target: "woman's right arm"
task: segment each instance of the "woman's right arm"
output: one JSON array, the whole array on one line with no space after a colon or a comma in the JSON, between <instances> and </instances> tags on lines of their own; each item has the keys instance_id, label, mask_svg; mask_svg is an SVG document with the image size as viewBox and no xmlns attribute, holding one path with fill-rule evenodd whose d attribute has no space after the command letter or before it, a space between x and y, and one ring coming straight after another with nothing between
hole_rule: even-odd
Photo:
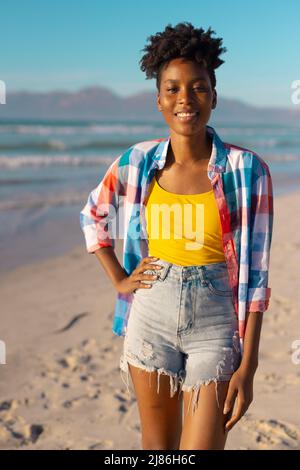
<instances>
[{"instance_id":1,"label":"woman's right arm","mask_svg":"<svg viewBox=\"0 0 300 470\"><path fill-rule=\"evenodd\" d=\"M126 272L120 264L115 253L114 249L111 247L102 247L94 252L97 258L107 274L111 280L116 289L118 284L123 279L128 277Z\"/></svg>"},{"instance_id":2,"label":"woman's right arm","mask_svg":"<svg viewBox=\"0 0 300 470\"><path fill-rule=\"evenodd\" d=\"M88 253L94 253L115 287L119 293L128 294L133 292L138 288L149 288L152 286L141 281L147 279L153 279L154 276L143 274L144 270L153 268L153 265L149 264L153 257L144 257L134 271L129 276L120 264L115 254L115 239L117 235L115 230L118 224L115 223L118 216L119 201L120 197L125 196L127 191L129 158L127 157L133 147L131 147L119 157L111 164L103 178L95 189L91 191L86 204L80 213L80 224L84 234Z\"/></svg>"},{"instance_id":3,"label":"woman's right arm","mask_svg":"<svg viewBox=\"0 0 300 470\"><path fill-rule=\"evenodd\" d=\"M134 270L129 277L126 272L122 267L119 262L112 247L102 247L94 252L96 256L111 280L114 286L119 293L128 294L139 288L150 289L152 285L144 283L143 280L154 280L155 275L144 274L144 270L149 269L161 269L161 266L153 264L153 261L159 259L154 257L147 257L143 258L135 270Z\"/></svg>"}]
</instances>

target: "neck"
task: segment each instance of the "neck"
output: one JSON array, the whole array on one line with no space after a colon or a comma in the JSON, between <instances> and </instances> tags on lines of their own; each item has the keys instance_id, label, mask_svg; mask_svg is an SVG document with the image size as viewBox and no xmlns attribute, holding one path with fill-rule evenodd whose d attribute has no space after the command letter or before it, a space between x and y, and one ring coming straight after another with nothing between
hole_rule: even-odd
<instances>
[{"instance_id":1,"label":"neck","mask_svg":"<svg viewBox=\"0 0 300 470\"><path fill-rule=\"evenodd\" d=\"M170 135L170 145L169 150L170 154L169 156L173 163L183 166L191 166L204 161L210 158L211 153L212 149L212 140L207 131L205 126L199 133L189 136L180 135L175 133L171 130Z\"/></svg>"}]
</instances>

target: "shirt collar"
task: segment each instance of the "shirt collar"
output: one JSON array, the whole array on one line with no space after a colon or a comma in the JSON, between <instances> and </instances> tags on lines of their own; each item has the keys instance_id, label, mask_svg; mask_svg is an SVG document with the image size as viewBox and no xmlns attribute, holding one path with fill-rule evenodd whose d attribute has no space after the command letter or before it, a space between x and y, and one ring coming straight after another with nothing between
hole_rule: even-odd
<instances>
[{"instance_id":1,"label":"shirt collar","mask_svg":"<svg viewBox=\"0 0 300 470\"><path fill-rule=\"evenodd\" d=\"M220 138L212 126L206 126L207 132L213 136L212 145L212 150L210 158L208 165L208 171L213 177L212 173L217 172L217 173L224 172L226 168L226 163L228 152L226 148ZM154 154L154 164L158 169L162 169L165 165L167 152L170 141L170 135L168 138L161 141L158 146Z\"/></svg>"}]
</instances>

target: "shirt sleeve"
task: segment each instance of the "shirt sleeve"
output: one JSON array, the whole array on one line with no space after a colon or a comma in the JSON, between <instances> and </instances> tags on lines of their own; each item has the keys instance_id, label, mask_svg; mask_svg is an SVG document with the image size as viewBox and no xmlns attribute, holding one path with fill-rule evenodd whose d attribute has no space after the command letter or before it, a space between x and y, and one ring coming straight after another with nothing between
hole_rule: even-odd
<instances>
[{"instance_id":1,"label":"shirt sleeve","mask_svg":"<svg viewBox=\"0 0 300 470\"><path fill-rule=\"evenodd\" d=\"M268 284L270 255L273 227L273 191L271 175L267 164L263 161L259 166L252 183L251 202L250 247L250 257L248 287L247 300L246 308L248 312L263 312L268 309L271 293L271 289Z\"/></svg>"},{"instance_id":2,"label":"shirt sleeve","mask_svg":"<svg viewBox=\"0 0 300 470\"><path fill-rule=\"evenodd\" d=\"M93 253L98 249L104 247L110 247L115 248L115 240L117 235L118 223L117 219L119 204L119 196L125 194L126 190L125 184L126 180L125 174L128 165L124 164L124 157L128 156L130 149L118 157L108 168L103 178L95 188L90 193L86 203L80 213L80 225L85 238L86 248L88 253Z\"/></svg>"}]
</instances>

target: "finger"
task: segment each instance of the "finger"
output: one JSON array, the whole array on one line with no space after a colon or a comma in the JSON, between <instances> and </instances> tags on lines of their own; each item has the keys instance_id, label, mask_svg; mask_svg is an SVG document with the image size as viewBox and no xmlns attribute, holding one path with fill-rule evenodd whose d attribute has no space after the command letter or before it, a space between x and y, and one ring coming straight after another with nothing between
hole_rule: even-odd
<instances>
[{"instance_id":1,"label":"finger","mask_svg":"<svg viewBox=\"0 0 300 470\"><path fill-rule=\"evenodd\" d=\"M145 265L149 264L150 262L158 259L159 258L151 257L144 257L146 258L142 258L142 259L136 267L135 270L138 272L142 272L144 268L145 269L146 269Z\"/></svg>"},{"instance_id":2,"label":"finger","mask_svg":"<svg viewBox=\"0 0 300 470\"><path fill-rule=\"evenodd\" d=\"M232 410L236 398L237 392L236 388L234 386L230 386L230 383L229 386L227 394L224 405L223 413L224 415L228 414L230 410Z\"/></svg>"},{"instance_id":3,"label":"finger","mask_svg":"<svg viewBox=\"0 0 300 470\"><path fill-rule=\"evenodd\" d=\"M142 264L145 264L151 268L151 267L156 266L155 263L155 261L157 261L161 259L158 257L151 256L149 257L144 258L144 263Z\"/></svg>"},{"instance_id":4,"label":"finger","mask_svg":"<svg viewBox=\"0 0 300 470\"><path fill-rule=\"evenodd\" d=\"M157 271L162 269L162 266L154 263L146 263L148 264L143 264L138 266L136 269L136 274L142 274L147 270L157 270Z\"/></svg>"},{"instance_id":5,"label":"finger","mask_svg":"<svg viewBox=\"0 0 300 470\"><path fill-rule=\"evenodd\" d=\"M235 414L225 425L225 431L228 432L229 432L238 421L237 417L236 416Z\"/></svg>"},{"instance_id":6,"label":"finger","mask_svg":"<svg viewBox=\"0 0 300 470\"><path fill-rule=\"evenodd\" d=\"M237 413L231 417L231 418L225 425L225 429L226 431L230 431L233 427L242 417L244 413L240 411L238 412L237 410Z\"/></svg>"},{"instance_id":7,"label":"finger","mask_svg":"<svg viewBox=\"0 0 300 470\"><path fill-rule=\"evenodd\" d=\"M160 258L156 257L149 256L151 257L147 257L143 258L142 263L143 264L149 263L155 261L156 261Z\"/></svg>"},{"instance_id":8,"label":"finger","mask_svg":"<svg viewBox=\"0 0 300 470\"><path fill-rule=\"evenodd\" d=\"M142 282L138 282L137 285L136 289L137 288L138 289L143 288L148 289L146 288L151 288L152 286L152 284L147 284Z\"/></svg>"},{"instance_id":9,"label":"finger","mask_svg":"<svg viewBox=\"0 0 300 470\"><path fill-rule=\"evenodd\" d=\"M245 403L245 402L243 398L244 397L238 396L237 403L237 407L235 413L230 420L226 423L225 428L225 429L229 431L236 423L240 420L244 413Z\"/></svg>"},{"instance_id":10,"label":"finger","mask_svg":"<svg viewBox=\"0 0 300 470\"><path fill-rule=\"evenodd\" d=\"M150 269L153 270L153 269L157 270L162 269L162 266L158 264L153 263L149 263L145 265L141 268L144 270Z\"/></svg>"}]
</instances>

